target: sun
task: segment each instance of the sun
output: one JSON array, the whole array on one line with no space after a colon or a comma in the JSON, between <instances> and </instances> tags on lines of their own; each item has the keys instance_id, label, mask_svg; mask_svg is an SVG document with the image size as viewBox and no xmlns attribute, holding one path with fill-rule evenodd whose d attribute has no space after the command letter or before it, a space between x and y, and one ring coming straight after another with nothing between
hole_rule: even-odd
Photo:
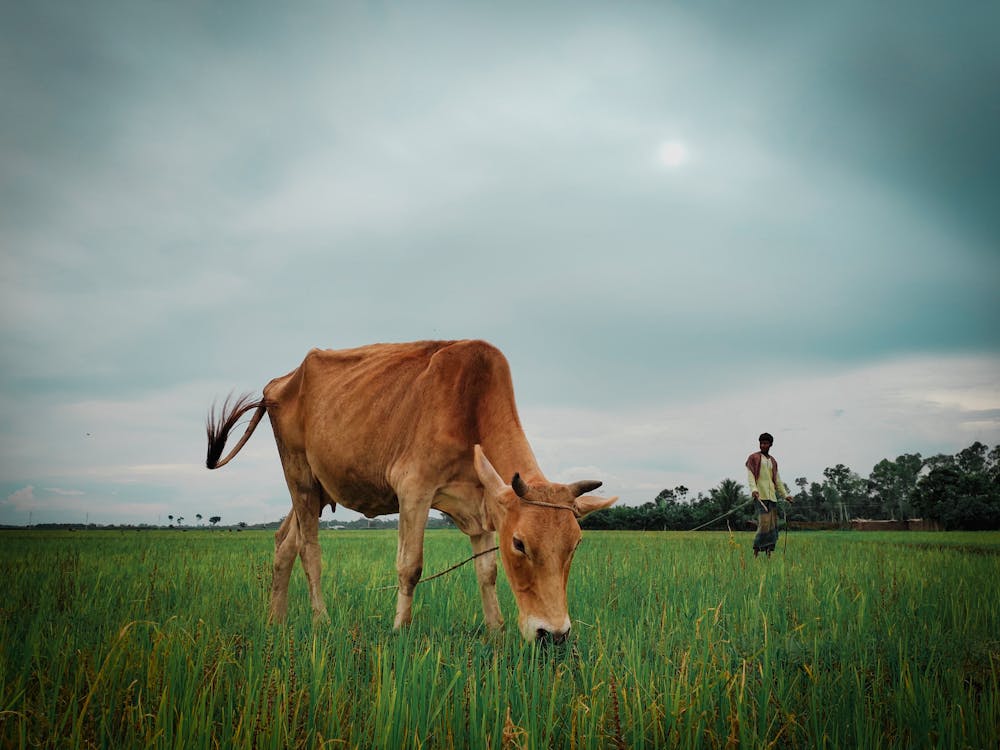
<instances>
[{"instance_id":1,"label":"sun","mask_svg":"<svg viewBox=\"0 0 1000 750\"><path fill-rule=\"evenodd\" d=\"M661 164L669 168L678 168L689 161L690 155L688 147L682 141L674 140L669 140L661 143L658 149L658 157Z\"/></svg>"}]
</instances>

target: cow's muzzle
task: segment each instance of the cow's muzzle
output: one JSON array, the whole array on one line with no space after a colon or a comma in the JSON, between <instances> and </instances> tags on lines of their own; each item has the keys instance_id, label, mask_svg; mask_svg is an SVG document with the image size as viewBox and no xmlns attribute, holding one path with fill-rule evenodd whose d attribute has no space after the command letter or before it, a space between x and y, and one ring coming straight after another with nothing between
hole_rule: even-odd
<instances>
[{"instance_id":1,"label":"cow's muzzle","mask_svg":"<svg viewBox=\"0 0 1000 750\"><path fill-rule=\"evenodd\" d=\"M570 630L568 629L559 632L548 630L544 628L537 628L535 636L535 641L541 645L560 645L565 643L568 639Z\"/></svg>"}]
</instances>

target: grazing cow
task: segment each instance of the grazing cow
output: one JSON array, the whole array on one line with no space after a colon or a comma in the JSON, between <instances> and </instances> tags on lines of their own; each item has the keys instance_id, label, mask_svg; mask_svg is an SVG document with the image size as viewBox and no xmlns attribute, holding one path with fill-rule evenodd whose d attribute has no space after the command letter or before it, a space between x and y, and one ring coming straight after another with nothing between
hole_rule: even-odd
<instances>
[{"instance_id":1,"label":"grazing cow","mask_svg":"<svg viewBox=\"0 0 1000 750\"><path fill-rule=\"evenodd\" d=\"M566 597L570 563L582 534L577 519L617 501L588 495L601 482L551 483L545 478L526 439L517 414L508 362L498 349L480 340L375 344L348 350L311 350L297 369L268 383L259 401L247 395L209 414L207 468L218 468L229 462L249 438L265 412L269 416L293 506L276 537L270 618L281 621L287 613L287 586L295 557L300 555L306 573L314 617L327 617L320 585L319 518L324 505L340 504L369 516L399 513L397 561L398 594L394 628L410 623L414 589L422 573L424 529L431 507L447 514L470 539L474 553L489 551L496 531L501 558L519 609L519 627L525 638L564 642L571 628ZM483 554L475 562L486 624L493 629L504 625L495 590L496 556ZM239 443L222 459L228 434L242 415L255 411Z\"/></svg>"}]
</instances>

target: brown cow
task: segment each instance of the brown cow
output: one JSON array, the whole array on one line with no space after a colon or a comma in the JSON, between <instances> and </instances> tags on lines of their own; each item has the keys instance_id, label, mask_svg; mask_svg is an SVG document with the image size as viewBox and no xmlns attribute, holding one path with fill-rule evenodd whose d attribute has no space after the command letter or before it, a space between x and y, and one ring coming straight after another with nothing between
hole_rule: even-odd
<instances>
[{"instance_id":1,"label":"brown cow","mask_svg":"<svg viewBox=\"0 0 1000 750\"><path fill-rule=\"evenodd\" d=\"M410 623L414 589L422 573L424 529L431 507L447 514L470 539L474 553L489 551L496 531L502 561L518 606L523 637L564 641L570 631L566 591L571 558L582 537L577 519L613 504L616 500L585 495L602 483L588 480L568 485L548 482L539 468L518 419L508 362L499 350L483 341L428 341L403 344L379 344L347 350L312 350L296 370L268 383L259 401L247 396L224 404L221 415L209 414L207 467L223 467L242 447L267 411L294 506L277 534L270 611L271 620L283 620L287 611L287 587L294 558L300 554L307 577L314 617L327 617L320 585L319 519L323 506L340 504L368 516L399 513L397 567L399 587L394 628ZM503 624L495 589L496 557L482 554L475 563L487 626L499 629ZM228 435L242 414L256 410L240 442L220 461Z\"/></svg>"}]
</instances>

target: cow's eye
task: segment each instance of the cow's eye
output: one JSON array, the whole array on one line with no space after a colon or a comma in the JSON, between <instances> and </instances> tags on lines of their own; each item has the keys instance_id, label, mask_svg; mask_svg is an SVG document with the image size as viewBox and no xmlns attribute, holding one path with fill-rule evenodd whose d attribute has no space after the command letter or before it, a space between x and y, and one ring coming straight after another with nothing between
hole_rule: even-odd
<instances>
[{"instance_id":1,"label":"cow's eye","mask_svg":"<svg viewBox=\"0 0 1000 750\"><path fill-rule=\"evenodd\" d=\"M516 537L513 537L512 540L514 549L518 552L522 554L526 555L525 547L523 541Z\"/></svg>"}]
</instances>

